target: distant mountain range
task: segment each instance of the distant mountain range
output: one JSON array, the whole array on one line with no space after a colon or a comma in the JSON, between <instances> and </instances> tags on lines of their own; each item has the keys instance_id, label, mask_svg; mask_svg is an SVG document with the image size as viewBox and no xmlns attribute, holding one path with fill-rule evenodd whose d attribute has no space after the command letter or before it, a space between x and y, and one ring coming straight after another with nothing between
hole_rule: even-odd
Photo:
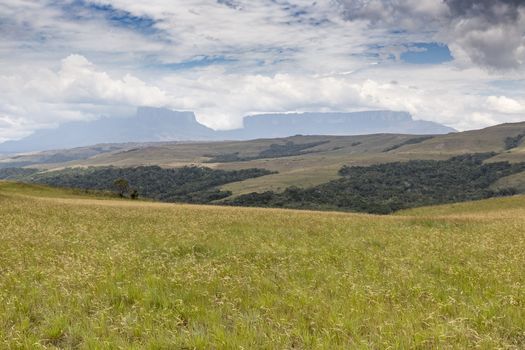
<instances>
[{"instance_id":1,"label":"distant mountain range","mask_svg":"<svg viewBox=\"0 0 525 350\"><path fill-rule=\"evenodd\" d=\"M266 114L249 116L244 119L244 128L223 132L227 135L232 135L234 139L240 139L271 138L292 136L297 134L306 135L360 135L382 133L407 134L446 134L457 130L431 121L414 120L408 112L383 111L367 111L365 112L341 113L304 113L282 114Z\"/></svg>"},{"instance_id":2,"label":"distant mountain range","mask_svg":"<svg viewBox=\"0 0 525 350\"><path fill-rule=\"evenodd\" d=\"M139 107L135 116L128 118L111 118L105 117L92 121L66 122L57 128L40 130L21 140L3 142L0 146L0 153L16 153L69 148L105 143L172 141L197 141L242 140L261 138L285 137L299 134L306 135L355 135L381 133L420 134L446 134L457 130L434 122L413 120L409 113L389 111L374 111L347 113L321 113L269 114L249 116L244 119L244 128L224 131L216 131L199 123L192 112L179 112L161 108Z\"/></svg>"}]
</instances>

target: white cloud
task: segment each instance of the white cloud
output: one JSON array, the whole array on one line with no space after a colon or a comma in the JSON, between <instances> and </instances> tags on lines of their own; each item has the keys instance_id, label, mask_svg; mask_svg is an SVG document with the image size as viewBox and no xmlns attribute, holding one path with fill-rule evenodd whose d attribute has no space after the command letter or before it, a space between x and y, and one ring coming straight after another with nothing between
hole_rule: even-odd
<instances>
[{"instance_id":1,"label":"white cloud","mask_svg":"<svg viewBox=\"0 0 525 350\"><path fill-rule=\"evenodd\" d=\"M127 74L121 78L113 78L105 72L99 70L82 55L71 55L62 60L60 68L57 72L46 69L42 69L34 71L23 69L11 75L0 75L0 113L3 117L4 122L0 127L4 135L8 136L10 129L15 137L41 127L51 126L64 121L94 118L107 113L119 115L131 113L137 105L164 106L169 104L170 98L166 93L157 87L149 85L134 76Z\"/></svg>"},{"instance_id":2,"label":"white cloud","mask_svg":"<svg viewBox=\"0 0 525 350\"><path fill-rule=\"evenodd\" d=\"M35 129L53 125L62 121L96 118L100 115L132 115L135 106L142 105L194 111L200 121L214 128L223 129L240 127L244 116L257 113L299 111L351 111L377 109L403 110L412 113L417 118L445 123L459 129L485 126L493 122L515 120L506 114L519 112L518 101L502 96L486 98L483 94L476 94L475 89L484 73L480 70L460 71L444 66L438 70L407 68L397 65L396 73L387 74L393 68L375 67L359 72L323 75L290 73L262 74L233 73L221 68L212 67L164 75L156 80L155 85L128 74L121 76L105 72L81 55L71 55L62 60L59 70L43 70L32 72L31 76L17 75L0 77L0 83L3 87L0 113L10 116L7 123L0 124L0 137L6 138L10 129L14 138ZM483 77L489 81L490 74Z\"/></svg>"},{"instance_id":3,"label":"white cloud","mask_svg":"<svg viewBox=\"0 0 525 350\"><path fill-rule=\"evenodd\" d=\"M501 113L514 114L525 114L525 102L521 101L521 102L514 99L503 96L489 96L486 101L488 109Z\"/></svg>"},{"instance_id":4,"label":"white cloud","mask_svg":"<svg viewBox=\"0 0 525 350\"><path fill-rule=\"evenodd\" d=\"M470 11L472 1L440 0L240 0L232 1L168 0L130 1L126 0L42 1L4 0L0 5L0 139L15 138L41 127L48 127L64 121L95 118L101 115L129 116L138 105L160 106L195 111L199 120L215 128L239 127L244 115L263 112L314 111L351 111L367 109L392 109L410 111L416 118L442 122L461 130L519 119L524 102L515 96L521 93L510 88L495 88L492 83L499 80L524 80L525 70L504 71L503 68L523 67L525 51L523 43L524 21L523 9L518 6L503 8L490 15ZM438 41L448 43L456 60L442 65L405 65L399 57L406 50L417 50L412 43ZM218 61L205 67L190 61ZM125 16L123 23L114 23L119 16ZM105 5L94 10L92 5ZM141 22L134 27L133 20Z\"/></svg>"},{"instance_id":5,"label":"white cloud","mask_svg":"<svg viewBox=\"0 0 525 350\"><path fill-rule=\"evenodd\" d=\"M6 141L13 138L19 138L23 137L27 135L27 131L23 128L23 121L19 118L13 118L9 116L4 114L0 114L0 142Z\"/></svg>"},{"instance_id":6,"label":"white cloud","mask_svg":"<svg viewBox=\"0 0 525 350\"><path fill-rule=\"evenodd\" d=\"M214 128L229 128L241 126L242 116L256 113L298 111L349 111L379 109L404 110L412 113L415 118L441 122L459 129L487 126L494 123L515 120L499 110L489 110L486 105L486 96L480 86L481 81L484 87L491 80L491 76L478 69L459 71L450 66L434 70L407 68L397 65L394 73L388 73L394 69L378 67L361 72L325 75L287 74L282 73L269 76L227 73L219 69L208 69L169 76L158 82L167 90L172 86L177 86L170 93L174 98L171 107L195 111L199 120Z\"/></svg>"},{"instance_id":7,"label":"white cloud","mask_svg":"<svg viewBox=\"0 0 525 350\"><path fill-rule=\"evenodd\" d=\"M70 55L62 61L62 66L58 74L53 77L51 81L44 81L32 80L26 85L30 89L35 88L44 95L51 86L52 94L47 94L49 99L58 98L63 101L70 102L93 100L102 103L122 104L131 106L142 105L146 105L159 106L166 105L169 100L165 92L154 86L149 86L144 82L128 73L122 79L112 79L107 73L98 71L86 58L80 55Z\"/></svg>"}]
</instances>

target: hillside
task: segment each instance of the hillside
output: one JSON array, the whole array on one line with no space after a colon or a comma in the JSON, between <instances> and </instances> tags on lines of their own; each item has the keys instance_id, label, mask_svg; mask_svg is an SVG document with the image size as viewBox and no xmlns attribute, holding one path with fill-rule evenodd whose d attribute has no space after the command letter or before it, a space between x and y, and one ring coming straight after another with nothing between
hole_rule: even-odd
<instances>
[{"instance_id":1,"label":"hillside","mask_svg":"<svg viewBox=\"0 0 525 350\"><path fill-rule=\"evenodd\" d=\"M264 207L346 211L385 214L408 208L513 195L519 193L519 187L503 186L501 182L525 172L525 163L487 162L496 153L478 153L457 156L444 160L413 160L364 166L343 166L338 172L340 178L315 186L304 188L290 186L281 192L269 191L232 196L232 192L219 188L232 183L239 183L248 179L261 178L272 174L269 170L254 168L235 170L223 170L200 166L196 167L162 168L158 166L69 168L55 171L44 171L28 168L12 168L0 169L0 179L15 180L59 187L114 192L129 198L146 198L164 202L230 205ZM286 144L282 147L275 145L256 157L274 157L292 152L300 152L305 146ZM221 156L221 161L227 161L239 155ZM320 144L308 143L308 147Z\"/></svg>"},{"instance_id":2,"label":"hillside","mask_svg":"<svg viewBox=\"0 0 525 350\"><path fill-rule=\"evenodd\" d=\"M437 155L446 154L479 153L488 152L496 152L502 154L496 159L503 160L512 160L508 155L516 148L506 149L506 139L518 136L525 132L525 122L519 123L510 123L498 125L479 130L473 130L455 134L442 135L418 144L412 145L408 145L397 151L397 153L408 154L439 154ZM518 147L523 146L520 138L515 146Z\"/></svg>"},{"instance_id":3,"label":"hillside","mask_svg":"<svg viewBox=\"0 0 525 350\"><path fill-rule=\"evenodd\" d=\"M411 211L394 216L376 216L282 210L175 205L86 197L74 192L0 182L0 258L2 269L0 277L0 342L4 348L104 348L108 344L122 348L317 348L332 349L396 347L403 348L523 348L525 287L523 263L525 247L525 197L517 197Z\"/></svg>"},{"instance_id":4,"label":"hillside","mask_svg":"<svg viewBox=\"0 0 525 350\"><path fill-rule=\"evenodd\" d=\"M516 163L525 161L525 145L519 139L515 147L506 150L506 139L515 139L525 132L525 123L499 125L484 129L444 135L414 135L382 134L351 136L296 136L278 139L261 139L245 141L199 142L181 142L114 144L30 154L7 158L0 160L0 167L30 167L53 170L69 167L108 166L129 167L145 165L157 165L170 168L191 165L203 166L225 170L234 170L254 168L262 168L278 173L225 185L221 188L236 195L254 192L275 191L280 192L290 186L309 187L319 185L339 178L338 171L345 165L363 166L388 162L428 159L443 160L466 153L476 153L493 152L498 153L486 162L509 161ZM513 187L521 191L525 190L525 174L521 173L499 181L496 187L500 188Z\"/></svg>"}]
</instances>

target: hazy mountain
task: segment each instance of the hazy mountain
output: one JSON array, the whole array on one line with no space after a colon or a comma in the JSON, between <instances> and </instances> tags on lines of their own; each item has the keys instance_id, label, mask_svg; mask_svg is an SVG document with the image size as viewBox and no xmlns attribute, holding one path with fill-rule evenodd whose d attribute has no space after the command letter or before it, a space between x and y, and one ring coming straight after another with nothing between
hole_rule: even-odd
<instances>
[{"instance_id":1,"label":"hazy mountain","mask_svg":"<svg viewBox=\"0 0 525 350\"><path fill-rule=\"evenodd\" d=\"M157 108L139 107L134 117L126 118L111 118L105 117L92 121L69 122L61 125L57 128L39 130L26 138L16 141L10 141L0 144L0 153L13 153L79 147L103 143L146 142L150 141L181 140L210 140L214 134L213 130L197 122L192 112L180 112Z\"/></svg>"},{"instance_id":2,"label":"hazy mountain","mask_svg":"<svg viewBox=\"0 0 525 350\"><path fill-rule=\"evenodd\" d=\"M442 134L456 131L451 128L436 123L424 121L416 121L406 112L381 111L346 113L273 114L249 116L244 119L244 128L226 131L215 131L199 123L192 112L179 112L160 108L140 107L134 117L126 118L111 118L105 117L92 121L82 121L65 123L54 129L40 130L22 140L10 141L0 144L0 153L14 153L79 147L102 143L144 142L165 141L242 140L260 138L285 137L298 134L309 135L352 135L382 133L425 134Z\"/></svg>"},{"instance_id":3,"label":"hazy mountain","mask_svg":"<svg viewBox=\"0 0 525 350\"><path fill-rule=\"evenodd\" d=\"M445 134L456 130L434 122L413 120L410 114L406 112L384 111L368 111L364 112L344 113L323 113L267 114L249 116L244 119L244 128L230 131L223 132L225 138L238 139L272 138L277 137L285 137L298 134L307 135L357 135L381 133L417 134Z\"/></svg>"}]
</instances>

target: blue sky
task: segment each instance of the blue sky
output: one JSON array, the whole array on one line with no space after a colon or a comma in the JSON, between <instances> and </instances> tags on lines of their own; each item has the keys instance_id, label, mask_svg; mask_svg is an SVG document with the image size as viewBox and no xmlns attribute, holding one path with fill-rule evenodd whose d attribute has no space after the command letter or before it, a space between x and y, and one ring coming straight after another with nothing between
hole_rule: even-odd
<instances>
[{"instance_id":1,"label":"blue sky","mask_svg":"<svg viewBox=\"0 0 525 350\"><path fill-rule=\"evenodd\" d=\"M300 111L349 111L387 109L408 111L417 119L434 120L462 130L482 127L498 123L522 120L525 112L525 7L517 0L250 0L157 0L141 1L119 0L3 0L0 4L0 141L22 137L39 128L51 127L66 121L98 118L102 115L117 116L132 115L135 107L144 105L194 111L199 121L218 129L240 127L244 115L258 113Z\"/></svg>"},{"instance_id":2,"label":"blue sky","mask_svg":"<svg viewBox=\"0 0 525 350\"><path fill-rule=\"evenodd\" d=\"M413 43L409 48L409 50L402 53L400 58L403 62L415 64L440 64L448 62L453 60L453 57L447 45L438 43Z\"/></svg>"}]
</instances>

